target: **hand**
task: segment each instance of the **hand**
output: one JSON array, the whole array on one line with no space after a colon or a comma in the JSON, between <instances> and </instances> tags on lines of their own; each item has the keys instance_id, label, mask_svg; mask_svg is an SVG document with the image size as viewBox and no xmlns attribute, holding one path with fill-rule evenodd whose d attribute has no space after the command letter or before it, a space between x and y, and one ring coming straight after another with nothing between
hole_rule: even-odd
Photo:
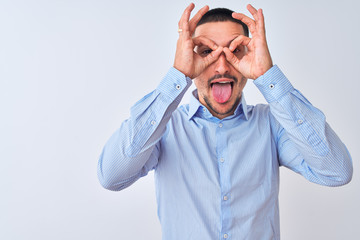
<instances>
[{"instance_id":1,"label":"hand","mask_svg":"<svg viewBox=\"0 0 360 240\"><path fill-rule=\"evenodd\" d=\"M181 72L192 79L197 77L208 66L218 59L224 48L218 46L212 41L204 37L191 38L194 32L197 24L203 15L209 10L208 5L200 9L193 18L189 21L191 12L195 6L192 2L185 10L179 22L178 26L180 30L179 34L179 38L177 42L176 54L175 55L174 67ZM204 45L210 48L213 51L205 57L202 57L196 53L194 51L195 46L199 46Z\"/></svg>"},{"instance_id":2,"label":"hand","mask_svg":"<svg viewBox=\"0 0 360 240\"><path fill-rule=\"evenodd\" d=\"M226 56L227 61L229 61L237 71L238 71L245 77L251 79L256 79L262 75L273 66L272 60L270 54L267 44L266 40L265 31L264 18L262 9L256 10L253 6L249 4L247 8L252 15L254 20L241 13L232 13L233 18L240 20L245 23L248 27L252 36L252 38L247 37L243 35L239 36L233 40L228 48L225 47L223 50ZM240 59L232 52L240 45L244 46L248 49Z\"/></svg>"}]
</instances>

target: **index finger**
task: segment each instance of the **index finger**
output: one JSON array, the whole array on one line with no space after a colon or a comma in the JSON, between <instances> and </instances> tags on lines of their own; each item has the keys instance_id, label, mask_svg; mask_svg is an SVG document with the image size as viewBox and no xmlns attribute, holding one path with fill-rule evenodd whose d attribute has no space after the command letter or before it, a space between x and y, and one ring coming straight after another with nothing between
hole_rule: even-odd
<instances>
[{"instance_id":1,"label":"index finger","mask_svg":"<svg viewBox=\"0 0 360 240\"><path fill-rule=\"evenodd\" d=\"M193 42L195 46L199 47L202 46L206 46L212 49L212 50L216 50L218 47L215 42L207 38L202 36L197 36L199 37L193 38Z\"/></svg>"}]
</instances>

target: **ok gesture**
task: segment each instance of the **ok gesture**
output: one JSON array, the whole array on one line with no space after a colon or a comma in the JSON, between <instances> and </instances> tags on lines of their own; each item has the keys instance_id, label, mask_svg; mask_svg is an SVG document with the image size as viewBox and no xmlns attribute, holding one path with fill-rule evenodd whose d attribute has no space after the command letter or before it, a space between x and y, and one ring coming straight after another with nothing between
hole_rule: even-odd
<instances>
[{"instance_id":1,"label":"ok gesture","mask_svg":"<svg viewBox=\"0 0 360 240\"><path fill-rule=\"evenodd\" d=\"M180 20L178 25L179 29L179 38L177 42L176 54L175 55L174 67L181 72L192 79L197 77L208 66L218 59L219 55L223 52L223 48L219 46L219 47L212 41L204 37L200 37L192 38L194 32L197 24L200 20L203 15L209 10L208 6L201 8L191 20L189 20L191 12L195 6L192 2L185 10ZM195 46L199 46L204 45L209 47L213 51L205 57L202 57L194 51Z\"/></svg>"},{"instance_id":2,"label":"ok gesture","mask_svg":"<svg viewBox=\"0 0 360 240\"><path fill-rule=\"evenodd\" d=\"M241 13L233 13L232 16L237 19L245 23L248 27L252 36L252 38L247 37L243 35L239 36L233 40L228 48L226 46L223 50L226 56L227 61L229 61L237 71L238 71L245 77L251 79L256 79L265 73L269 69L273 66L272 60L270 54L266 41L264 19L262 9L256 10L253 6L249 4L247 8L252 15L254 19L252 19ZM246 46L247 50L244 56L239 59L233 52L239 45Z\"/></svg>"}]
</instances>

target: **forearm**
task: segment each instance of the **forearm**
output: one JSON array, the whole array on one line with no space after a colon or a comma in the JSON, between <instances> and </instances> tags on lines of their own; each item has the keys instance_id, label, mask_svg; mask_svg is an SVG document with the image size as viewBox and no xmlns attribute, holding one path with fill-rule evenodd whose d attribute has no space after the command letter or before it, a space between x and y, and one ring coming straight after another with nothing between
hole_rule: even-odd
<instances>
[{"instance_id":1,"label":"forearm","mask_svg":"<svg viewBox=\"0 0 360 240\"><path fill-rule=\"evenodd\" d=\"M342 185L350 181L352 176L352 164L350 155L345 146L339 138L326 122L326 119L323 113L312 105L300 92L293 88L290 83L276 66L263 76L256 80L255 83L263 94L269 103L272 116L278 124L276 137L277 137L280 164L284 165L301 174L311 181L325 185L333 186Z\"/></svg>"},{"instance_id":2,"label":"forearm","mask_svg":"<svg viewBox=\"0 0 360 240\"><path fill-rule=\"evenodd\" d=\"M156 89L138 102L131 108L131 114L130 118L122 123L120 128L113 134L106 144L100 157L98 164L98 177L102 186L110 190L120 190L130 185L156 166L158 154L158 143L166 130L166 125L170 118L172 113L177 107L186 91L191 84L191 79L187 78L178 71L172 68Z\"/></svg>"}]
</instances>

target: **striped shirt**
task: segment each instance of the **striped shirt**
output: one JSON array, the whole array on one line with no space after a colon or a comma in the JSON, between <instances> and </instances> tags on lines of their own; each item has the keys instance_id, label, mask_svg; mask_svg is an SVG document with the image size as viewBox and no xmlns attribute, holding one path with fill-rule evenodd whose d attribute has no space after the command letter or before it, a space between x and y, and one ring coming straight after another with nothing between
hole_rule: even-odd
<instances>
[{"instance_id":1,"label":"striped shirt","mask_svg":"<svg viewBox=\"0 0 360 240\"><path fill-rule=\"evenodd\" d=\"M284 166L302 175L311 182L328 186L338 186L348 183L352 176L352 163L350 155L345 146L326 122L324 114L312 105L299 91L294 88L278 67L274 66L254 82L269 104L247 105L243 96L234 114L221 120L213 116L198 100L196 89L189 104L178 107L183 95L193 81L172 67L156 89L134 105L131 110L131 117L123 123L107 142L98 162L98 175L101 185L110 190L116 191L126 188L151 170L155 170L155 178L158 212L164 240L213 239L255 240L280 239L278 195L279 191L279 167Z\"/></svg>"}]
</instances>

